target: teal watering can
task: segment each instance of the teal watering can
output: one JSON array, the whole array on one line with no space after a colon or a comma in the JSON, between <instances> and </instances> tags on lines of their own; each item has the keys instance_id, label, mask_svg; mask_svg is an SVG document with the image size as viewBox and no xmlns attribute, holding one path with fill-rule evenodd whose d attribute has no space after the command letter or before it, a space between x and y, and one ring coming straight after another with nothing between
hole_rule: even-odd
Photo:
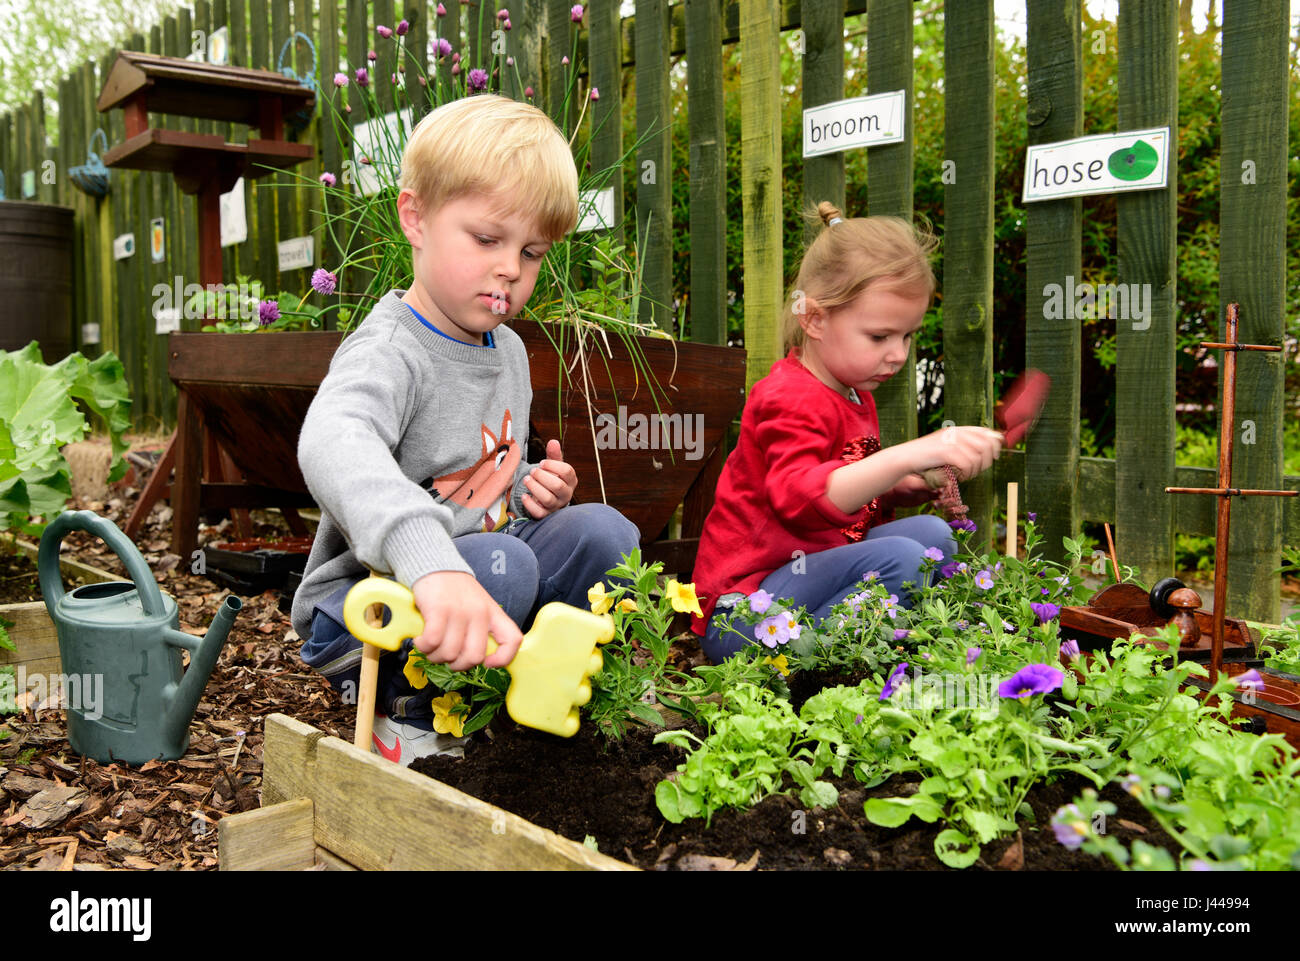
<instances>
[{"instance_id":1,"label":"teal watering can","mask_svg":"<svg viewBox=\"0 0 1300 961\"><path fill-rule=\"evenodd\" d=\"M119 761L137 765L152 759L173 760L183 756L189 745L189 724L242 601L228 595L203 639L179 631L178 607L172 597L160 591L147 563L131 541L110 521L89 511L68 511L59 515L45 530L39 547L38 570L44 602L57 630L67 704L68 737L74 751L103 763ZM133 582L92 583L64 592L58 554L63 537L73 530L84 530L103 539L124 563ZM190 650L190 666L183 671L181 649Z\"/></svg>"}]
</instances>

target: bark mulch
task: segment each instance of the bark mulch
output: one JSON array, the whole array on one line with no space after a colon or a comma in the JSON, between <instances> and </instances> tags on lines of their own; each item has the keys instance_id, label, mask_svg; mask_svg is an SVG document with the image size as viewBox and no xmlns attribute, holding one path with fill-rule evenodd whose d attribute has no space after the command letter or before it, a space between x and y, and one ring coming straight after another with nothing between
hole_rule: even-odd
<instances>
[{"instance_id":1,"label":"bark mulch","mask_svg":"<svg viewBox=\"0 0 1300 961\"><path fill-rule=\"evenodd\" d=\"M190 726L190 746L185 758L169 762L151 762L139 767L84 760L70 749L61 710L33 706L0 722L0 777L0 869L93 870L110 868L152 870L217 868L217 823L223 816L257 808L261 783L263 718L280 711L350 741L355 709L343 705L325 681L296 657L301 643L279 605L279 595L272 591L245 600ZM163 590L178 601L182 630L203 635L228 591L197 575L170 550L171 509L160 503L136 540ZM74 531L64 540L65 553L88 564L125 576L125 568L101 540ZM139 492L130 487L104 501L73 501L68 507L93 510L123 527ZM283 535L278 514L254 512L258 536ZM199 544L227 539L228 522L202 530ZM0 580L13 572L0 566Z\"/></svg>"}]
</instances>

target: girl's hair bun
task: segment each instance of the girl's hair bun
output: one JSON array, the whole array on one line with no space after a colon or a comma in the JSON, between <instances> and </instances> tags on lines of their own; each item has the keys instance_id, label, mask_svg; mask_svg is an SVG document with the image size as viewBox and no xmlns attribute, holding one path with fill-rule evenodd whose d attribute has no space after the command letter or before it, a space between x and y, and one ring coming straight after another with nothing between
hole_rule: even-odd
<instances>
[{"instance_id":1,"label":"girl's hair bun","mask_svg":"<svg viewBox=\"0 0 1300 961\"><path fill-rule=\"evenodd\" d=\"M844 219L842 211L832 203L828 201L822 201L817 208L817 212L824 224L829 226Z\"/></svg>"}]
</instances>

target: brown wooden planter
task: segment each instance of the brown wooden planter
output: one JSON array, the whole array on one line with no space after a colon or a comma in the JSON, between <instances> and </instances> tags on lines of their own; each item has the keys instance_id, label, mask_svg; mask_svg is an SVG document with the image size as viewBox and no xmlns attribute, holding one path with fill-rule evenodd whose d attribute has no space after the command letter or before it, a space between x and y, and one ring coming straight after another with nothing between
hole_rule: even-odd
<instances>
[{"instance_id":1,"label":"brown wooden planter","mask_svg":"<svg viewBox=\"0 0 1300 961\"><path fill-rule=\"evenodd\" d=\"M634 348L658 380L653 387L638 376L629 347L611 334L607 351L593 351L594 339L587 339L585 380L570 338L562 355L538 323L518 321L513 325L528 349L534 394L529 438L559 438L580 479L578 501L599 501L602 475L607 501L639 526L648 559L663 559L667 570L681 574L691 569L700 530L711 503L724 456L722 448L729 426L743 404L745 353L738 349L637 337ZM296 459L297 441L307 409L343 336L335 331L241 335L173 332L169 340L169 375L179 389L175 462L173 551L187 558L195 548L199 508L297 507L312 504ZM637 434L600 453L600 471L584 394L591 398L594 414L634 423L639 416L656 425L656 439L674 426L699 428L698 457L680 449L629 449L643 437ZM214 435L241 479L209 482L200 478L204 432ZM682 538L666 542L660 540L678 504L684 504Z\"/></svg>"},{"instance_id":2,"label":"brown wooden planter","mask_svg":"<svg viewBox=\"0 0 1300 961\"><path fill-rule=\"evenodd\" d=\"M262 808L221 819L218 825L220 870L302 870L322 864L331 869L396 870L635 870L631 866L590 849L424 775L408 770L284 715L275 713L266 718L263 751Z\"/></svg>"}]
</instances>

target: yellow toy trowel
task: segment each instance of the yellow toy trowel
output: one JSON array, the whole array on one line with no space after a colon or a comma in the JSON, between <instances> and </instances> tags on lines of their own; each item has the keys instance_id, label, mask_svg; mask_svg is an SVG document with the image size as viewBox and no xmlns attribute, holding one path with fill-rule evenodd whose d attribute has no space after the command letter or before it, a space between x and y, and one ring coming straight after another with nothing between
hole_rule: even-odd
<instances>
[{"instance_id":1,"label":"yellow toy trowel","mask_svg":"<svg viewBox=\"0 0 1300 961\"><path fill-rule=\"evenodd\" d=\"M505 701L508 714L519 724L570 738L580 726L577 707L589 702L592 693L588 677L601 671L604 659L596 646L613 640L615 624L608 614L599 615L555 601L542 607L508 667L512 679ZM407 637L419 637L425 626L410 589L392 580L372 575L357 583L346 596L343 610L345 625L352 635L363 642L363 657L358 695L358 721L354 743L365 751L370 749L380 649L396 652ZM389 624L381 626L366 615L375 604L386 606L390 612ZM496 641L489 635L487 653L496 651Z\"/></svg>"}]
</instances>

